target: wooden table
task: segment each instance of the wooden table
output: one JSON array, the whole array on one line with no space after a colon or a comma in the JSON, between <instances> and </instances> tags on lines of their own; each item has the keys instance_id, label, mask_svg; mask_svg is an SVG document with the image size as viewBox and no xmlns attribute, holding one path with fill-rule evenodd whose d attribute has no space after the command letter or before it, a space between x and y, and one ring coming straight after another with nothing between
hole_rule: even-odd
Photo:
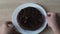
<instances>
[{"instance_id":1,"label":"wooden table","mask_svg":"<svg viewBox=\"0 0 60 34\"><path fill-rule=\"evenodd\" d=\"M0 0L0 26L3 22L4 23L7 21L11 21L12 17L11 19L12 15L13 11L14 13L15 8L16 8L20 5L24 3L31 2L41 4L46 10L47 11L55 12L60 13L60 0ZM54 33L50 30L52 29L47 28L49 29L47 29L41 33L39 34L52 34Z\"/></svg>"}]
</instances>

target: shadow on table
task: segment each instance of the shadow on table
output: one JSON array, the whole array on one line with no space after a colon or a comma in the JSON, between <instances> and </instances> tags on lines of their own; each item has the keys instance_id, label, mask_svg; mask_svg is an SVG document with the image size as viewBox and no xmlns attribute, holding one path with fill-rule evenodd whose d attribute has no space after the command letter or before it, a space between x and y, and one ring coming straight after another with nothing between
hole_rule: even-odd
<instances>
[{"instance_id":1,"label":"shadow on table","mask_svg":"<svg viewBox=\"0 0 60 34\"><path fill-rule=\"evenodd\" d=\"M58 14L56 15L57 21L59 28L60 30L60 14Z\"/></svg>"}]
</instances>

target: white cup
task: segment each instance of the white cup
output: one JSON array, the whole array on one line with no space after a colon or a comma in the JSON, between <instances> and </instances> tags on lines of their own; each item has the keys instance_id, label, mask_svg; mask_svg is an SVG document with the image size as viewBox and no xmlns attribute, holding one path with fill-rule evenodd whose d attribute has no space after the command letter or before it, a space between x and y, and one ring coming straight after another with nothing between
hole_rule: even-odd
<instances>
[{"instance_id":1,"label":"white cup","mask_svg":"<svg viewBox=\"0 0 60 34\"><path fill-rule=\"evenodd\" d=\"M45 20L45 21L43 25L41 25L43 26L38 29L34 31L25 30L20 27L18 23L16 18L17 18L18 13L23 9L27 7L35 7L36 8L45 16L47 15L46 12L42 6L34 3L27 3L23 4L17 7L14 12L12 16L12 22L15 27L20 33L25 34L37 34L43 31L45 28L47 24L47 21L45 17Z\"/></svg>"}]
</instances>

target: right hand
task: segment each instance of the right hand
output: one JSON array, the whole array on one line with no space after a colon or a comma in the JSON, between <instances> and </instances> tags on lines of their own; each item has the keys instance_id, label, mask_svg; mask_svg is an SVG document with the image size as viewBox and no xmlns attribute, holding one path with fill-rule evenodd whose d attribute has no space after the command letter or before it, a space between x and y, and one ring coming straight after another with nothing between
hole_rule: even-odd
<instances>
[{"instance_id":1,"label":"right hand","mask_svg":"<svg viewBox=\"0 0 60 34\"><path fill-rule=\"evenodd\" d=\"M57 21L56 20L56 13L50 12L48 12L46 17L48 24L48 25L53 31L55 33L59 34L60 32Z\"/></svg>"}]
</instances>

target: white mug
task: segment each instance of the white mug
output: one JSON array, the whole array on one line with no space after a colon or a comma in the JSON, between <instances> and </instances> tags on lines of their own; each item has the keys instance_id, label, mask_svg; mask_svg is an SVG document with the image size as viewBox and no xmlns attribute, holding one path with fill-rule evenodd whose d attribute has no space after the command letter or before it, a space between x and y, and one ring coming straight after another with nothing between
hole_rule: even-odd
<instances>
[{"instance_id":1,"label":"white mug","mask_svg":"<svg viewBox=\"0 0 60 34\"><path fill-rule=\"evenodd\" d=\"M38 29L34 31L25 30L20 27L18 23L16 18L17 18L18 13L23 9L27 7L35 7L36 8L45 16L47 15L45 10L42 6L35 3L26 3L24 4L23 4L17 7L14 12L12 16L12 22L15 27L20 33L25 34L37 34L41 32L46 28L47 22L46 17L45 20L45 21L43 25L41 25L43 26Z\"/></svg>"}]
</instances>

